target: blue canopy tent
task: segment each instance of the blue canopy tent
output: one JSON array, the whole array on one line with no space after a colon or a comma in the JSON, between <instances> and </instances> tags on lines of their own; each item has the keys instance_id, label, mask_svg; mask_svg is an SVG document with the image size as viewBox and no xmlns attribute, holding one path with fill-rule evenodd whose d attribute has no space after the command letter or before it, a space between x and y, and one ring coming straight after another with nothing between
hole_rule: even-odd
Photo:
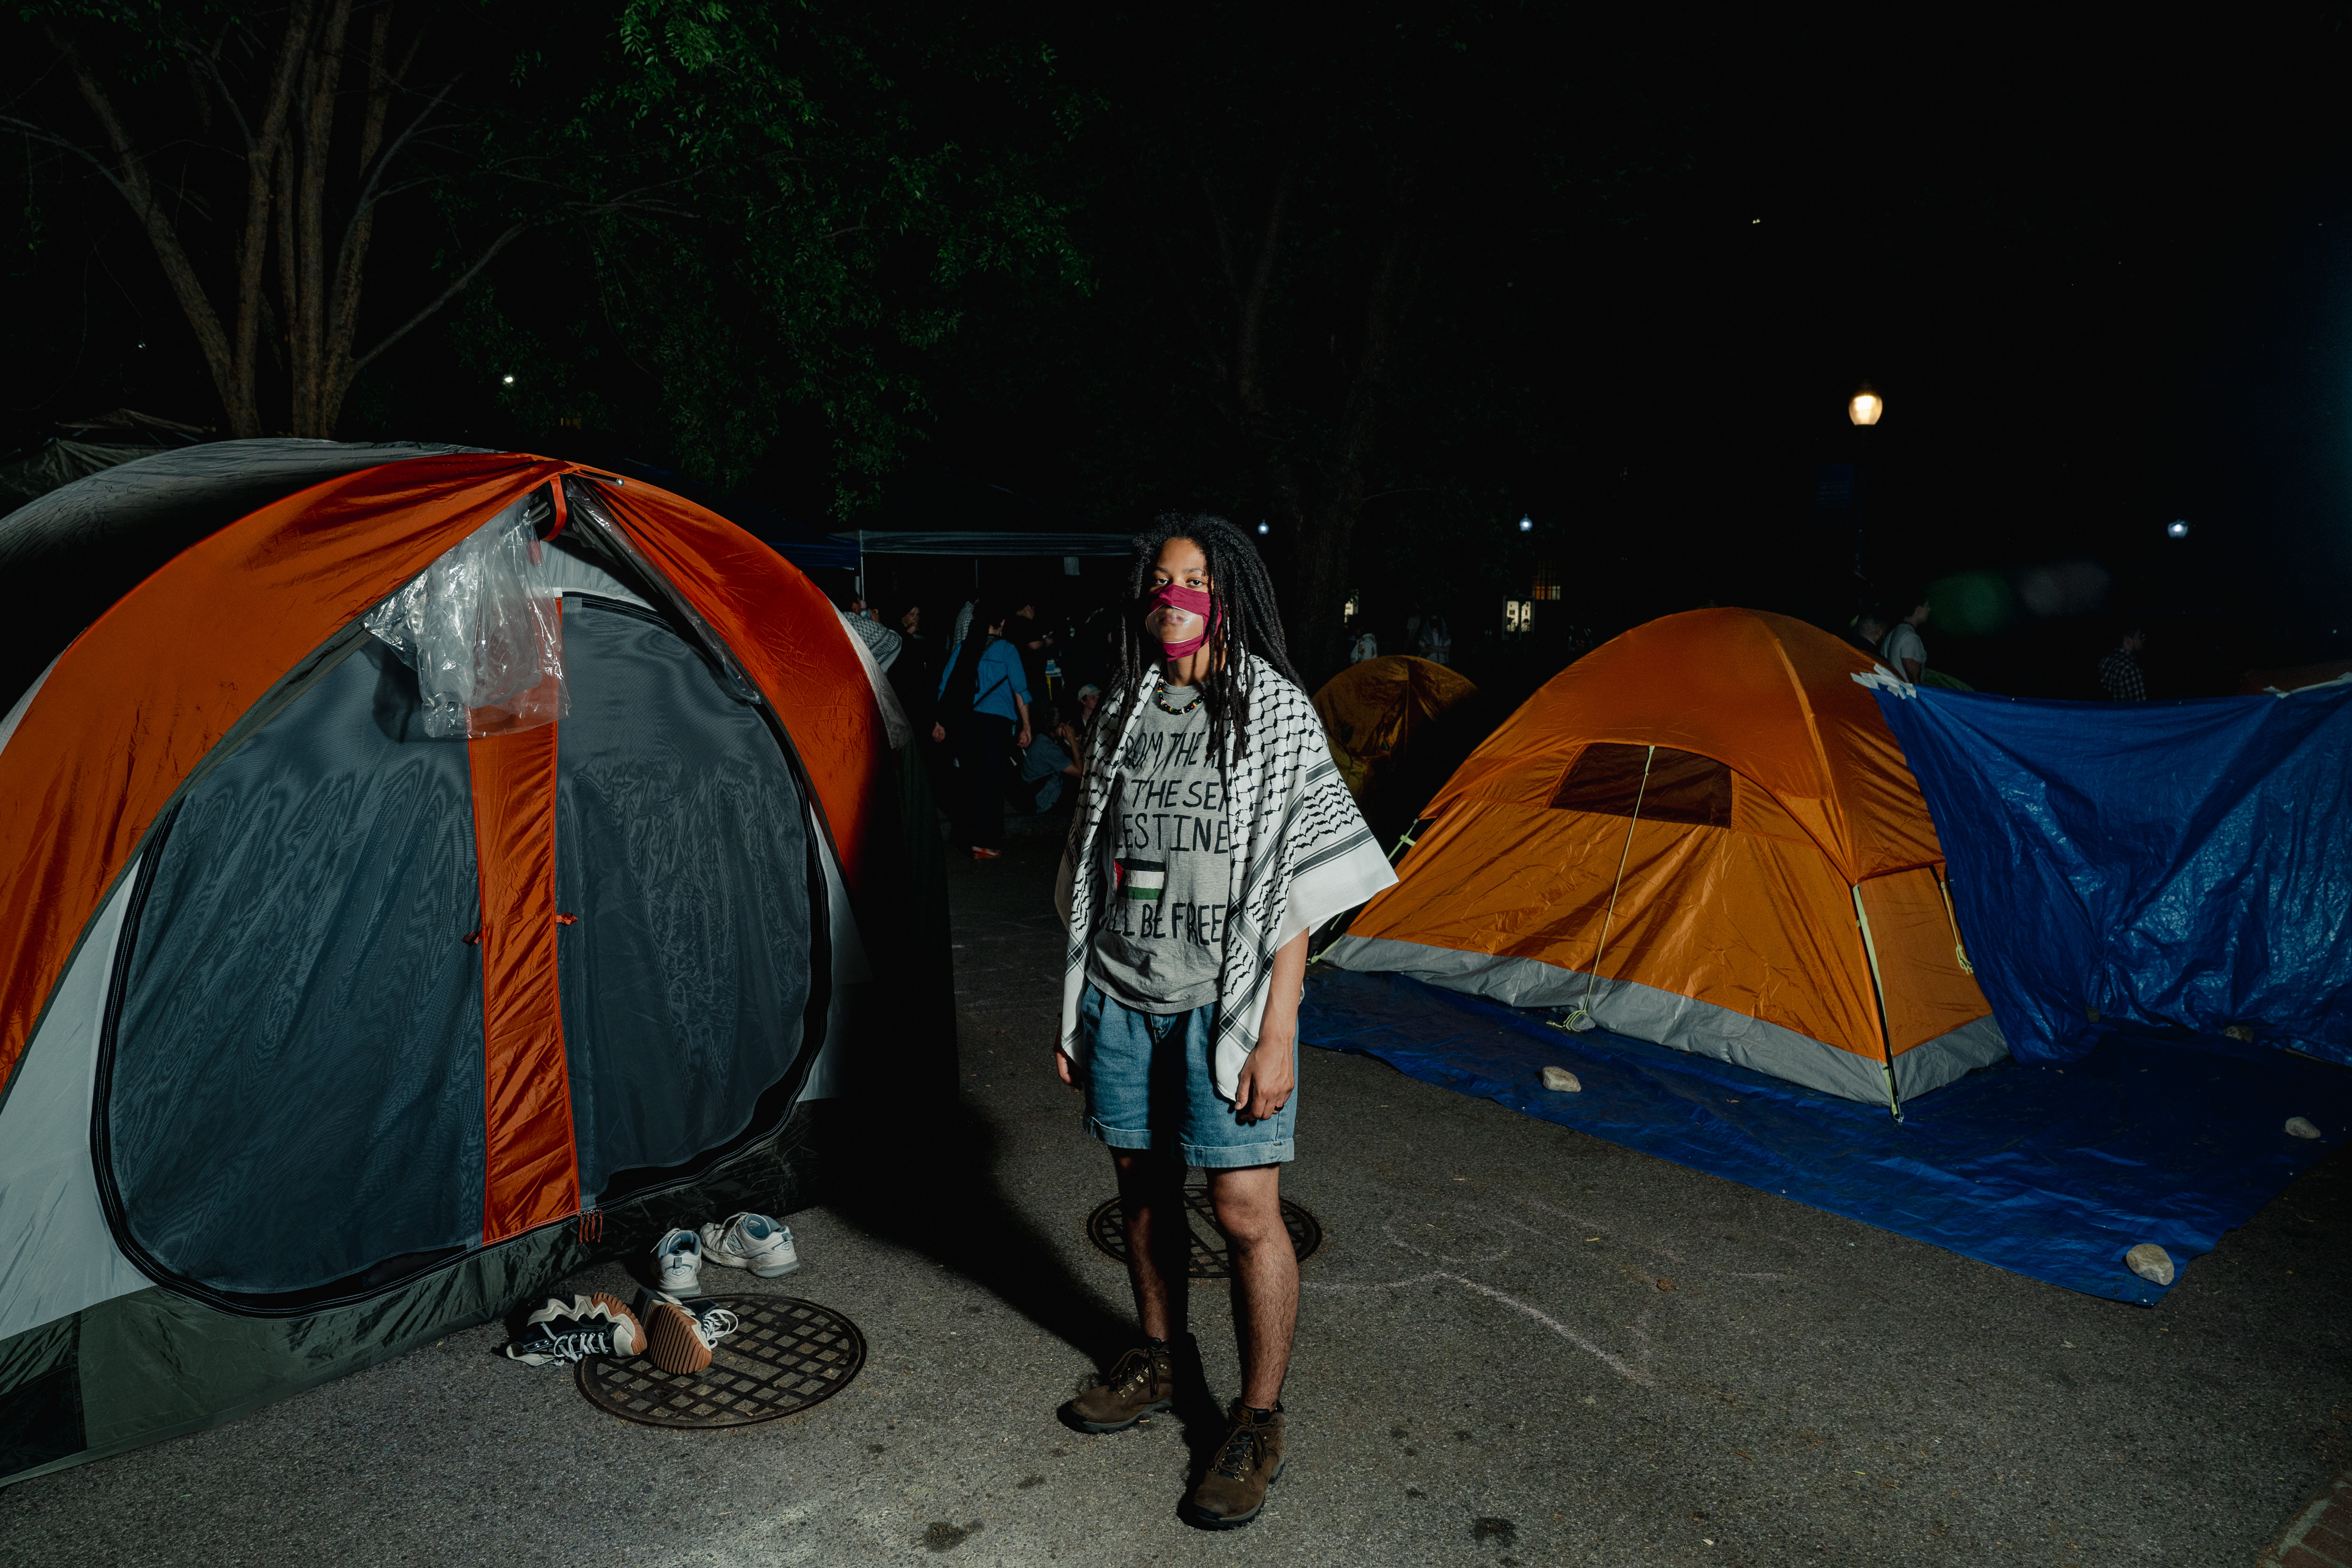
<instances>
[{"instance_id":1,"label":"blue canopy tent","mask_svg":"<svg viewBox=\"0 0 2352 1568\"><path fill-rule=\"evenodd\" d=\"M2032 700L1908 686L1882 674L1867 678L1922 789L1948 862L1950 896L1979 982L2015 1057L2057 1062L2088 1055L2106 1025L2171 1026L2210 1035L2244 1025L2259 1038L2344 1064L2352 1062L2352 816L2344 808L2352 768L2352 684L2338 682L2284 695L2121 705Z\"/></svg>"}]
</instances>

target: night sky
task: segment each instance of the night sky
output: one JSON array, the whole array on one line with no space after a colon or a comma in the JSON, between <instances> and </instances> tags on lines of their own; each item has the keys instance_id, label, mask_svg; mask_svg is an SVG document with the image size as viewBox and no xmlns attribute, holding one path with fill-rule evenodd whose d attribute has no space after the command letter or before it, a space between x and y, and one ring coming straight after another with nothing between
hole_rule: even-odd
<instances>
[{"instance_id":1,"label":"night sky","mask_svg":"<svg viewBox=\"0 0 2352 1568\"><path fill-rule=\"evenodd\" d=\"M1560 8L1498 5L1433 19L1401 8L1137 10L1036 6L963 27L950 50L884 49L911 134L986 152L1060 214L1074 267L1004 267L958 286L952 331L889 359L908 436L845 501L839 412L792 394L734 446L688 443L666 411L679 388L742 374L652 351L646 307L620 322L585 237L551 226L505 252L477 289L367 373L335 433L514 447L690 469L822 527L1127 527L1171 505L1280 515L1271 461L1307 452L1342 413L1369 274L1405 180L1415 275L1354 543L1367 616L1394 628L1417 606L1483 634L1540 566L1568 585L1532 659L1564 662L1559 627L1619 628L1697 604L1752 604L1840 626L1862 601L1938 584L1934 662L1991 689L2075 697L2124 621L2147 622L2158 695L2230 691L2240 670L2345 654L2352 422L2352 159L2336 107L2350 60L2341 22L2316 10L1918 21L1877 10L1794 21L1694 10L1601 21ZM64 419L119 405L209 425L220 415L188 331L121 199L52 146L18 135L7 440L30 445ZM1278 448L1235 440L1175 281L1214 273L1203 189L1217 190L1242 239L1287 155L1303 162L1270 301L1270 377L1287 418ZM18 29L12 115L87 134L33 30ZM1864 461L1867 583L1853 577L1853 542L1815 512L1816 465ZM444 264L449 237L415 206L385 243L383 299ZM586 418L498 382L501 356L565 360L566 386L609 383ZM487 7L485 58L530 45L530 7ZM1887 401L1866 451L1844 416L1845 399L1866 379ZM583 23L561 45L585 64L616 46ZM998 49L1023 63L982 82L967 66ZM867 89L827 78L837 105Z\"/></svg>"}]
</instances>

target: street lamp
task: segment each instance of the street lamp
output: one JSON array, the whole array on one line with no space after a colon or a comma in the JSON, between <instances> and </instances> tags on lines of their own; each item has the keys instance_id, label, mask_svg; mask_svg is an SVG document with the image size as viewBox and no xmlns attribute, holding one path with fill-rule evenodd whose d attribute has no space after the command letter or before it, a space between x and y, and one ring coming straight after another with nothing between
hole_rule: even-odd
<instances>
[{"instance_id":1,"label":"street lamp","mask_svg":"<svg viewBox=\"0 0 2352 1568\"><path fill-rule=\"evenodd\" d=\"M1517 525L1519 531L1524 533L1531 531L1533 526L1530 515L1523 515Z\"/></svg>"},{"instance_id":2,"label":"street lamp","mask_svg":"<svg viewBox=\"0 0 2352 1568\"><path fill-rule=\"evenodd\" d=\"M2176 520L2168 525L2166 531L2168 537L2176 540L2185 538L2189 531L2189 526L2185 520Z\"/></svg>"},{"instance_id":3,"label":"street lamp","mask_svg":"<svg viewBox=\"0 0 2352 1568\"><path fill-rule=\"evenodd\" d=\"M1884 398L1865 381L1849 401L1847 412L1858 433L1856 441L1864 450L1857 455L1858 460L1865 455L1871 441L1868 432L1879 422L1884 411ZM1867 584L1864 552L1864 493L1867 477L1865 461L1856 460L1852 502L1854 534L1853 574L1858 582Z\"/></svg>"}]
</instances>

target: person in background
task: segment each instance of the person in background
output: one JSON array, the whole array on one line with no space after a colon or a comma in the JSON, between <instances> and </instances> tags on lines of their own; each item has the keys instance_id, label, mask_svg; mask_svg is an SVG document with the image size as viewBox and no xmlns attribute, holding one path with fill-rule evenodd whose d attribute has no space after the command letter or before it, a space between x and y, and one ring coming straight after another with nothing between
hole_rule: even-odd
<instances>
[{"instance_id":1,"label":"person in background","mask_svg":"<svg viewBox=\"0 0 2352 1568\"><path fill-rule=\"evenodd\" d=\"M897 658L887 669L894 689L914 731L919 735L930 731L939 671L937 652L932 640L920 633L921 606L910 604L898 620L900 648Z\"/></svg>"},{"instance_id":2,"label":"person in background","mask_svg":"<svg viewBox=\"0 0 2352 1568\"><path fill-rule=\"evenodd\" d=\"M952 841L968 847L974 859L1001 858L1003 830L1003 789L1007 773L1006 742L1010 738L1025 750L1033 741L1028 710L1030 697L1015 649L1002 637L1007 617L976 603L972 610L972 632L950 653L940 684L931 736L936 743L952 741L959 780Z\"/></svg>"},{"instance_id":3,"label":"person in background","mask_svg":"<svg viewBox=\"0 0 2352 1568\"><path fill-rule=\"evenodd\" d=\"M1875 659L1891 626L1884 611L1874 605L1862 610L1851 623L1850 640Z\"/></svg>"},{"instance_id":4,"label":"person in background","mask_svg":"<svg viewBox=\"0 0 2352 1568\"><path fill-rule=\"evenodd\" d=\"M865 645L877 668L887 673L899 656L903 642L900 634L882 625L861 598L853 597L844 617L845 626Z\"/></svg>"},{"instance_id":5,"label":"person in background","mask_svg":"<svg viewBox=\"0 0 2352 1568\"><path fill-rule=\"evenodd\" d=\"M1040 703L1053 700L1046 682L1045 668L1053 650L1053 636L1040 619L1034 603L1024 603L1007 622L1006 637L1019 654L1029 689Z\"/></svg>"},{"instance_id":6,"label":"person in background","mask_svg":"<svg viewBox=\"0 0 2352 1568\"><path fill-rule=\"evenodd\" d=\"M1360 663L1379 657L1377 640L1373 633L1367 629L1356 638L1350 653L1350 663Z\"/></svg>"},{"instance_id":7,"label":"person in background","mask_svg":"<svg viewBox=\"0 0 2352 1568\"><path fill-rule=\"evenodd\" d=\"M2144 628L2134 626L2125 633L2116 647L2105 656L2098 666L2097 681L2105 700L2112 701L2145 701L2147 695L2144 674L2137 658L2147 646Z\"/></svg>"},{"instance_id":8,"label":"person in background","mask_svg":"<svg viewBox=\"0 0 2352 1568\"><path fill-rule=\"evenodd\" d=\"M1046 728L1035 736L1020 759L1020 779L1030 791L1032 810L1043 816L1072 798L1069 785L1083 775L1075 759L1080 747L1076 728L1058 708L1049 709Z\"/></svg>"},{"instance_id":9,"label":"person in background","mask_svg":"<svg viewBox=\"0 0 2352 1568\"><path fill-rule=\"evenodd\" d=\"M1927 668L1927 658L1923 637L1918 630L1930 617L1930 605L1922 598L1886 632L1878 650L1882 661L1894 673L1913 683L1918 682Z\"/></svg>"},{"instance_id":10,"label":"person in background","mask_svg":"<svg viewBox=\"0 0 2352 1568\"><path fill-rule=\"evenodd\" d=\"M1089 726L1101 699L1100 687L1090 683L1080 687L1076 694L1077 708L1076 728L1082 731Z\"/></svg>"},{"instance_id":11,"label":"person in background","mask_svg":"<svg viewBox=\"0 0 2352 1568\"><path fill-rule=\"evenodd\" d=\"M1440 665L1450 665L1452 640L1447 624L1442 616L1433 613L1423 618L1418 633L1420 656Z\"/></svg>"}]
</instances>

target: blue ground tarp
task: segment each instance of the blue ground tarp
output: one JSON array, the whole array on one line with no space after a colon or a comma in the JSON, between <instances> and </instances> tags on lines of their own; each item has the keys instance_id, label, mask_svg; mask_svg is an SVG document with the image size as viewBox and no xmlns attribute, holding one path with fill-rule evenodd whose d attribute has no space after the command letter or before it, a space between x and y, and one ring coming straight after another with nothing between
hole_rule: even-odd
<instances>
[{"instance_id":1,"label":"blue ground tarp","mask_svg":"<svg viewBox=\"0 0 2352 1568\"><path fill-rule=\"evenodd\" d=\"M1570 1035L1549 1026L1543 1017L1399 976L1318 969L1309 977L1299 1035L1309 1045L1372 1055L1412 1077L2089 1295L2151 1304L2166 1292L2126 1270L2121 1257L2135 1243L2157 1241L2182 1266L2209 1250L2352 1131L2352 1069L2270 1047L2143 1029L2104 1031L2084 1058L2062 1064L2003 1061L1909 1103L1899 1124L1886 1111L1714 1060L1596 1031ZM1549 1064L1577 1073L1581 1093L1545 1091L1538 1074ZM2300 1114L2324 1130L2316 1142L2286 1135L2284 1123Z\"/></svg>"},{"instance_id":2,"label":"blue ground tarp","mask_svg":"<svg viewBox=\"0 0 2352 1568\"><path fill-rule=\"evenodd\" d=\"M1912 698L1879 690L1879 702L1922 788L1947 858L1957 918L1984 993L2016 1057L2066 1061L2090 1049L2102 1019L2219 1033L2235 1023L2312 1054L2352 1063L2352 685L2289 695L2120 705L2030 700L1921 688Z\"/></svg>"}]
</instances>

